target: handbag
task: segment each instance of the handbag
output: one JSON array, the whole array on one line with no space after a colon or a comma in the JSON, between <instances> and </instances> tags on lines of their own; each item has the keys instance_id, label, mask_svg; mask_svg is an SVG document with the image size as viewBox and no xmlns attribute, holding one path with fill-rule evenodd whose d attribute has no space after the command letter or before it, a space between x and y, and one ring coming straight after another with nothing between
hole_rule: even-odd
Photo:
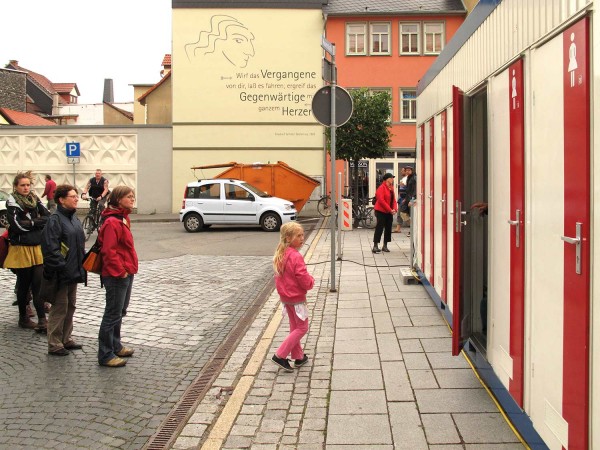
<instances>
[{"instance_id":1,"label":"handbag","mask_svg":"<svg viewBox=\"0 0 600 450\"><path fill-rule=\"evenodd\" d=\"M6 258L8 254L9 243L8 236L8 231L4 231L6 232L1 235L0 236L0 268L2 268L4 264Z\"/></svg>"},{"instance_id":2,"label":"handbag","mask_svg":"<svg viewBox=\"0 0 600 450\"><path fill-rule=\"evenodd\" d=\"M102 260L100 252L101 248L100 244L97 239L92 247L88 250L84 257L82 267L88 272L96 273L97 274L101 274L102 270Z\"/></svg>"},{"instance_id":3,"label":"handbag","mask_svg":"<svg viewBox=\"0 0 600 450\"><path fill-rule=\"evenodd\" d=\"M58 277L56 273L53 273L51 278L42 277L39 292L39 297L42 301L47 302L51 304L55 304L56 295L58 288Z\"/></svg>"}]
</instances>

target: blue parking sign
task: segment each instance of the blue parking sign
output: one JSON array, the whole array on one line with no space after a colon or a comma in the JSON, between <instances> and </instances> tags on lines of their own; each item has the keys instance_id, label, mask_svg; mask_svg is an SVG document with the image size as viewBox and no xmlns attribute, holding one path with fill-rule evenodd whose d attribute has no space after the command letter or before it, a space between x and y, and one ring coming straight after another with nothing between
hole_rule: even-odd
<instances>
[{"instance_id":1,"label":"blue parking sign","mask_svg":"<svg viewBox=\"0 0 600 450\"><path fill-rule=\"evenodd\" d=\"M76 157L80 157L80 143L78 142L68 142L70 143L66 143L66 156L69 158Z\"/></svg>"}]
</instances>

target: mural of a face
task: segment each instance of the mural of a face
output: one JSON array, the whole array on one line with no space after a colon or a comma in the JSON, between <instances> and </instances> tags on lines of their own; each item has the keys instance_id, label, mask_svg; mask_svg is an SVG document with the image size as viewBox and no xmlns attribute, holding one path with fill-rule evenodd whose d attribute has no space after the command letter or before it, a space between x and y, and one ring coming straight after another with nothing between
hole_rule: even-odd
<instances>
[{"instance_id":1,"label":"mural of a face","mask_svg":"<svg viewBox=\"0 0 600 450\"><path fill-rule=\"evenodd\" d=\"M253 41L255 37L243 24L233 17L224 15L216 15L211 17L210 24L210 29L201 31L197 41L185 45L185 50L189 60L191 61L199 56L222 55L225 59L234 66L242 68L247 66L249 59L255 55Z\"/></svg>"},{"instance_id":2,"label":"mural of a face","mask_svg":"<svg viewBox=\"0 0 600 450\"><path fill-rule=\"evenodd\" d=\"M252 41L254 40L254 36L249 30L242 26L236 25L227 26L227 38L219 44L222 53L229 62L238 67L242 68L246 66L250 57L254 56L254 47Z\"/></svg>"}]
</instances>

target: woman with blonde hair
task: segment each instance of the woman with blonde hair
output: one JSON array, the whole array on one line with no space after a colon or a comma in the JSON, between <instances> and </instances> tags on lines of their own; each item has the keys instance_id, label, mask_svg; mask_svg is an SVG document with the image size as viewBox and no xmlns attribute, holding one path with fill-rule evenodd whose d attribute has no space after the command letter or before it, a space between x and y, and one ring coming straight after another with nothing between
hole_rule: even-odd
<instances>
[{"instance_id":1,"label":"woman with blonde hair","mask_svg":"<svg viewBox=\"0 0 600 450\"><path fill-rule=\"evenodd\" d=\"M135 201L135 194L132 188L125 186L117 186L112 191L108 199L107 206L102 213L102 223L98 236L98 241L101 246L102 268L102 279L106 292L106 305L99 332L99 338L98 363L103 366L112 367L123 367L127 362L124 358L132 356L135 350L121 345L121 330L122 318L126 313L130 300L134 276L138 270L138 259L130 227L129 215L133 209Z\"/></svg>"},{"instance_id":2,"label":"woman with blonde hair","mask_svg":"<svg viewBox=\"0 0 600 450\"><path fill-rule=\"evenodd\" d=\"M306 293L314 286L314 279L307 271L305 261L299 250L304 243L304 229L298 222L290 222L283 225L280 230L280 241L276 249L273 260L276 287L283 307L284 315L287 314L289 321L290 333L271 358L274 363L288 372L294 371L287 358L290 353L296 369L308 362L308 357L304 352L300 342L302 338L308 331L308 309L306 305Z\"/></svg>"},{"instance_id":3,"label":"woman with blonde hair","mask_svg":"<svg viewBox=\"0 0 600 450\"><path fill-rule=\"evenodd\" d=\"M7 256L4 263L4 268L12 269L16 273L17 279L17 300L19 311L19 317L18 326L22 328L35 329L40 332L46 332L47 322L44 308L44 304L39 295L43 271L43 257L41 248L42 232L50 214L39 198L32 189L35 179L31 171L17 173L13 182L13 192L7 200L7 217L9 225L9 247ZM29 301L28 295L30 288L33 295L33 299L38 318L37 324L28 317L27 308Z\"/></svg>"}]
</instances>

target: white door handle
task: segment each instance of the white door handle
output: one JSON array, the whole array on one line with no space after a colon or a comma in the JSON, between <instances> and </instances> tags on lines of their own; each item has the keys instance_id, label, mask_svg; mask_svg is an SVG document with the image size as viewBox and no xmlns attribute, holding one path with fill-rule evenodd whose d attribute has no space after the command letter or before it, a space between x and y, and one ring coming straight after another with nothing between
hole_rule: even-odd
<instances>
[{"instance_id":1,"label":"white door handle","mask_svg":"<svg viewBox=\"0 0 600 450\"><path fill-rule=\"evenodd\" d=\"M520 237L521 211L517 209L515 212L516 218L516 220L510 220L506 221L512 226L516 226L516 247L519 248L520 246Z\"/></svg>"},{"instance_id":2,"label":"white door handle","mask_svg":"<svg viewBox=\"0 0 600 450\"><path fill-rule=\"evenodd\" d=\"M581 251L582 239L581 235L582 223L576 222L576 237L561 236L561 240L569 244L576 245L576 273L581 275Z\"/></svg>"},{"instance_id":3,"label":"white door handle","mask_svg":"<svg viewBox=\"0 0 600 450\"><path fill-rule=\"evenodd\" d=\"M461 210L462 205L460 201L456 200L455 205L455 231L457 232L461 232L462 228L462 227L467 225L467 221L465 220L461 220L463 215L467 215L467 212Z\"/></svg>"}]
</instances>

